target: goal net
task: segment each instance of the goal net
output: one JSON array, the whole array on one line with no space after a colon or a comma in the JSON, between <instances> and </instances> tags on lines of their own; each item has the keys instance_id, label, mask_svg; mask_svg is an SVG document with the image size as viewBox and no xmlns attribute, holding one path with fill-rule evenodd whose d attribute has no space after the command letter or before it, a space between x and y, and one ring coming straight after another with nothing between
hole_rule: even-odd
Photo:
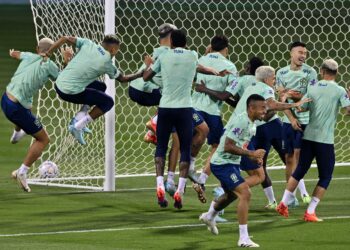
<instances>
[{"instance_id":1,"label":"goal net","mask_svg":"<svg viewBox=\"0 0 350 250\"><path fill-rule=\"evenodd\" d=\"M188 47L203 54L212 36L218 33L227 35L230 41L230 58L240 71L251 56L257 55L262 58L270 65L277 69L289 64L289 44L296 39L306 42L309 48L309 55L306 63L312 66L318 71L320 63L327 57L333 58L340 64L338 83L346 88L350 79L349 28L350 2L338 0L312 0L294 1L266 0L260 1L200 0L115 0L115 32L122 42L120 51L116 58L116 64L125 74L133 72L142 64L143 54L151 52L158 42L157 27L165 22L173 23L178 27L187 31L188 37ZM78 145L67 130L68 123L79 107L59 100L50 83L40 93L38 102L37 113L50 135L51 143L40 159L53 161L59 166L60 174L56 179L43 180L38 177L36 165L30 175L33 182L46 184L102 189L103 185L105 153L104 132L104 118L92 123L93 135L86 135L88 146ZM146 132L145 123L155 112L156 108L148 108L142 107L131 101L128 96L128 85L116 82L115 110L116 116L115 151L116 177L154 174L154 146L143 142L143 137ZM47 36L56 40L62 35L71 35L89 38L97 42L102 40L104 32L104 0L31 0L37 39ZM336 157L337 165L350 165L350 119L341 113L338 120L335 139ZM202 149L196 162L197 170L202 167L209 152L209 148L206 144ZM283 165L272 151L268 161L269 166L274 167ZM226 122L233 110L225 105L223 118ZM61 65L62 58L56 53L56 62Z\"/></svg>"}]
</instances>

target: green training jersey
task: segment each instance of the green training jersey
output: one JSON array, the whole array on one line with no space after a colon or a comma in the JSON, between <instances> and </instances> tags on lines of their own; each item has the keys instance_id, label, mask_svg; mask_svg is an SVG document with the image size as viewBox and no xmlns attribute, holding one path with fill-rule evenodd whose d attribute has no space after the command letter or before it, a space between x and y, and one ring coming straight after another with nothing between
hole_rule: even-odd
<instances>
[{"instance_id":1,"label":"green training jersey","mask_svg":"<svg viewBox=\"0 0 350 250\"><path fill-rule=\"evenodd\" d=\"M285 89L289 89L297 91L304 95L306 94L308 86L317 82L317 74L315 70L310 66L303 64L301 69L297 71L291 70L289 65L277 71L276 78L276 87L279 88L281 87ZM309 120L309 112L297 113L294 108L293 111L298 120L302 124L308 124ZM290 122L286 115L283 116L283 122L290 123ZM287 102L291 103L294 101L288 98Z\"/></svg>"},{"instance_id":2,"label":"green training jersey","mask_svg":"<svg viewBox=\"0 0 350 250\"><path fill-rule=\"evenodd\" d=\"M350 100L344 88L338 85L335 81L331 81L322 80L309 85L307 93L305 97L311 98L312 102L305 104L309 109L310 113L310 120L305 130L303 138L304 139L317 142L329 144L334 144L334 131L336 122L340 107L345 107L350 106Z\"/></svg>"},{"instance_id":3,"label":"green training jersey","mask_svg":"<svg viewBox=\"0 0 350 250\"><path fill-rule=\"evenodd\" d=\"M158 73L149 81L145 82L142 78L138 78L130 82L130 86L134 88L143 92L150 93L155 89L162 88L162 82L161 75L162 74ZM167 46L161 46L159 47L154 49L152 57L155 62L161 54L171 49ZM141 68L140 67L139 72L145 69L145 64L143 64Z\"/></svg>"},{"instance_id":4,"label":"green training jersey","mask_svg":"<svg viewBox=\"0 0 350 250\"><path fill-rule=\"evenodd\" d=\"M237 94L241 97L243 94L246 88L257 82L256 77L253 75L244 75L240 77L238 77L237 81L232 82L232 83L224 90L228 92Z\"/></svg>"},{"instance_id":5,"label":"green training jersey","mask_svg":"<svg viewBox=\"0 0 350 250\"><path fill-rule=\"evenodd\" d=\"M200 84L203 81L207 88L217 91L224 91L229 84L237 79L237 70L235 65L230 61L224 57L221 53L216 52L214 53L210 53L204 56L199 59L199 64L204 66L213 68L218 71L229 70L232 74L227 75L223 77L198 73L197 76L196 83ZM200 93L195 91L192 95L193 107L197 110L203 111L211 115L220 116L223 103L222 101L213 99L208 95L204 93Z\"/></svg>"},{"instance_id":6,"label":"green training jersey","mask_svg":"<svg viewBox=\"0 0 350 250\"><path fill-rule=\"evenodd\" d=\"M56 64L49 59L43 62L43 58L39 55L28 52L20 52L20 59L21 61L18 67L6 89L6 91L15 97L24 108L31 109L33 102L33 97L43 86L48 80L48 79L55 80L59 74L59 70Z\"/></svg>"},{"instance_id":7,"label":"green training jersey","mask_svg":"<svg viewBox=\"0 0 350 250\"><path fill-rule=\"evenodd\" d=\"M164 108L183 108L192 107L191 93L192 85L193 80L195 75L198 62L198 54L194 51L189 50L182 48L175 48L167 51L160 55L157 61L153 64L151 68L153 72L157 73L161 73L163 87L162 92L162 96L160 102L159 107Z\"/></svg>"},{"instance_id":8,"label":"green training jersey","mask_svg":"<svg viewBox=\"0 0 350 250\"><path fill-rule=\"evenodd\" d=\"M211 160L212 164L220 165L229 164L238 164L239 166L241 160L241 156L229 153L224 151L224 149L226 138L230 138L235 142L236 146L245 149L247 149L249 143L251 139L256 133L256 127L255 123L251 121L246 112L244 112L239 115L234 117L234 119L225 126L225 131L223 135L220 139L220 143Z\"/></svg>"},{"instance_id":9,"label":"green training jersey","mask_svg":"<svg viewBox=\"0 0 350 250\"><path fill-rule=\"evenodd\" d=\"M275 94L273 88L266 84L262 82L255 82L257 83L252 83L251 86L248 86L241 97L234 111L229 120L229 123L236 116L244 112L247 112L247 103L246 105L247 100L251 95L256 94L260 95L261 96L266 100L271 98L275 100ZM239 88L235 88L230 92L233 96L238 93ZM263 124L266 122L262 121L257 121L256 123L258 126ZM279 117L275 115L268 121L271 121Z\"/></svg>"},{"instance_id":10,"label":"green training jersey","mask_svg":"<svg viewBox=\"0 0 350 250\"><path fill-rule=\"evenodd\" d=\"M88 39L80 38L76 38L76 48L79 49L78 53L76 54L63 71L62 71L57 79L56 84L59 90L66 94L70 94L72 95L77 94L83 92L88 85L94 81L99 77L106 74L113 79L117 78L120 74L118 70L113 64L111 54L101 46Z\"/></svg>"}]
</instances>

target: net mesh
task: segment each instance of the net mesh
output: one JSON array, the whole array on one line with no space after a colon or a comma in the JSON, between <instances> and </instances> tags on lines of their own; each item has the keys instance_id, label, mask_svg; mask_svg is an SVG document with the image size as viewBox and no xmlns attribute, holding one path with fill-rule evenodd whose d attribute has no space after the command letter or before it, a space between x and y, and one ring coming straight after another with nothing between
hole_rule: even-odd
<instances>
[{"instance_id":1,"label":"net mesh","mask_svg":"<svg viewBox=\"0 0 350 250\"><path fill-rule=\"evenodd\" d=\"M340 64L337 82L345 88L350 80L349 28L350 18L350 2L338 0L332 1L317 0L291 1L270 0L258 1L240 1L218 0L214 1L178 0L117 0L115 4L116 24L116 33L122 41L120 52L116 58L117 65L125 73L134 72L141 64L144 53L151 53L158 42L157 27L165 22L173 23L188 32L188 47L203 54L212 36L218 33L225 34L230 39L230 52L229 59L235 63L238 69L243 69L244 64L254 55L261 57L272 66L278 69L288 64L289 56L288 45L295 40L307 42L309 49L309 56L306 62L317 70L324 58L332 57ZM50 84L40 94L38 112L51 137L50 148L42 155L42 160L52 160L60 167L60 178L66 179L52 181L59 183L68 183L85 186L101 186L102 182L95 179L85 179L81 177L104 176L104 127L102 119L92 124L93 136L87 137L88 146L82 147L75 143L67 131L67 125L78 107L59 100ZM142 107L131 101L128 96L128 85L116 83L116 172L118 176L141 174L152 174L154 170L153 158L154 146L141 142L146 131L145 123L155 112L155 108ZM45 0L32 2L32 8L38 40L45 36L56 39L61 35L72 35L89 38L97 42L102 40L104 28L104 1L64 0L60 1ZM337 164L350 162L349 150L350 146L349 118L340 113L337 125L335 141ZM206 144L202 149L196 162L197 168L202 167L209 152L209 148ZM269 166L283 165L273 150L268 161ZM227 121L232 111L230 107L224 106L223 121ZM36 177L37 171L35 167L31 176ZM59 64L61 59L57 54L56 60ZM77 176L82 179L73 180Z\"/></svg>"}]
</instances>

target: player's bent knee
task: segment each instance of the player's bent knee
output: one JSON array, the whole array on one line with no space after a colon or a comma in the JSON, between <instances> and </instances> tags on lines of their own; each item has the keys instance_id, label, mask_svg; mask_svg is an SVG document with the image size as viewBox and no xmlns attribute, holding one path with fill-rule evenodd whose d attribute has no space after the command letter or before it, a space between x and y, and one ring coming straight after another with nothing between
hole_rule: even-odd
<instances>
[{"instance_id":1,"label":"player's bent knee","mask_svg":"<svg viewBox=\"0 0 350 250\"><path fill-rule=\"evenodd\" d=\"M103 104L97 106L105 113L107 112L114 106L114 102L112 98L113 97L108 96L106 96L106 98Z\"/></svg>"},{"instance_id":2,"label":"player's bent knee","mask_svg":"<svg viewBox=\"0 0 350 250\"><path fill-rule=\"evenodd\" d=\"M326 177L320 178L320 180L319 180L317 185L325 189L327 189L331 181L332 177L333 176L330 176Z\"/></svg>"}]
</instances>

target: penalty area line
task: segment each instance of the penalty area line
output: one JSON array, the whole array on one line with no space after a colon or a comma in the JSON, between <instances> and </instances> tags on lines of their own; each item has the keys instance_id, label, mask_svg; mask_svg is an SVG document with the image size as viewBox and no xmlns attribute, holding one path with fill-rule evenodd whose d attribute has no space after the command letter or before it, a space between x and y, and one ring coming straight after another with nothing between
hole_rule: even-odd
<instances>
[{"instance_id":1,"label":"penalty area line","mask_svg":"<svg viewBox=\"0 0 350 250\"><path fill-rule=\"evenodd\" d=\"M107 232L130 231L148 230L161 229L167 229L186 228L203 227L207 225L203 224L181 224L179 225L160 226L146 227L140 227L118 228L110 228L100 229L78 230L69 230L65 231L47 232L37 232L27 233L5 234L0 234L0 238L11 237L35 236L55 235L66 234L88 233L101 232ZM281 220L273 219L275 220L253 220L248 223L268 223L280 221L298 221L301 219L285 219ZM327 220L350 219L350 216L330 216L326 217L319 217L322 219ZM237 224L237 221L233 222L218 223L221 224Z\"/></svg>"}]
</instances>

